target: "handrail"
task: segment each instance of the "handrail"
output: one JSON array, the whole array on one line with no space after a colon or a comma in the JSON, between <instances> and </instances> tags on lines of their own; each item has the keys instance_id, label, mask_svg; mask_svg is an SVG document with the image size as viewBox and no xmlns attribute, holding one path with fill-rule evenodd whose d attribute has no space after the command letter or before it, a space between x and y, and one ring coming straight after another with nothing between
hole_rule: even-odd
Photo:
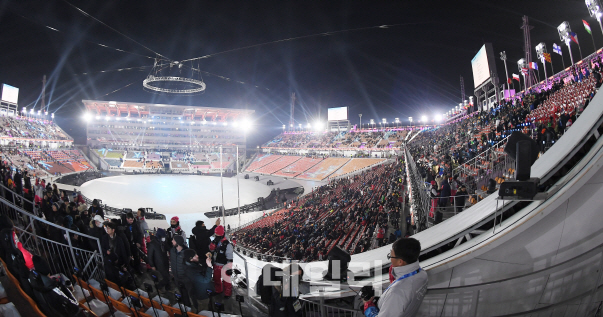
<instances>
[{"instance_id":1,"label":"handrail","mask_svg":"<svg viewBox=\"0 0 603 317\"><path fill-rule=\"evenodd\" d=\"M469 166L474 163L479 159L486 155L492 151L492 149L498 148L504 141L505 145L510 136L511 135L509 135L487 149L478 154L473 158L467 161L462 164L458 164L460 165L452 171L452 175L458 174L458 171L466 166L466 165Z\"/></svg>"}]
</instances>

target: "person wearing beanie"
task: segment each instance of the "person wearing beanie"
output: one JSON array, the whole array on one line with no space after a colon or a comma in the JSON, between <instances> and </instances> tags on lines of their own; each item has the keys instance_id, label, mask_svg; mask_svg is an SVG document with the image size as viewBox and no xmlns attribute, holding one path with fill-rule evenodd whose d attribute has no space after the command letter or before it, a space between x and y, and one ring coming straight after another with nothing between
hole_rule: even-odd
<instances>
[{"instance_id":1,"label":"person wearing beanie","mask_svg":"<svg viewBox=\"0 0 603 317\"><path fill-rule=\"evenodd\" d=\"M208 309L209 299L207 292L208 289L213 289L212 282L212 270L210 269L211 261L211 254L209 253L203 256L203 260L199 257L195 250L191 249L183 250L184 254L185 282L185 288L188 290L191 302L196 310L204 310Z\"/></svg>"},{"instance_id":2,"label":"person wearing beanie","mask_svg":"<svg viewBox=\"0 0 603 317\"><path fill-rule=\"evenodd\" d=\"M148 263L151 267L151 269L158 272L161 276L156 276L159 278L159 282L156 287L160 289L165 287L166 291L167 290L171 289L170 283L169 270L169 261L165 247L164 242L166 234L164 229L159 228L155 234L151 236L151 241L147 245L147 251Z\"/></svg>"},{"instance_id":3,"label":"person wearing beanie","mask_svg":"<svg viewBox=\"0 0 603 317\"><path fill-rule=\"evenodd\" d=\"M192 234L195 235L195 245L197 254L205 254L210 251L209 247L211 243L210 237L215 234L215 230L220 224L220 217L215 222L214 226L210 229L207 229L203 221L197 221L195 226L192 230Z\"/></svg>"},{"instance_id":4,"label":"person wearing beanie","mask_svg":"<svg viewBox=\"0 0 603 317\"><path fill-rule=\"evenodd\" d=\"M172 247L170 250L170 261L171 269L174 279L176 286L180 291L184 300L185 305L190 307L191 305L187 290L184 283L186 278L185 274L184 259L184 250L188 249L185 243L183 236L177 235L172 239Z\"/></svg>"},{"instance_id":5,"label":"person wearing beanie","mask_svg":"<svg viewBox=\"0 0 603 317\"><path fill-rule=\"evenodd\" d=\"M214 254L213 278L215 290L218 294L224 292L224 298L227 299L232 295L232 283L230 278L231 277L225 274L226 270L231 269L233 260L233 246L225 237L224 227L221 225L215 229L216 236L213 242L215 246L214 250L215 256Z\"/></svg>"},{"instance_id":6,"label":"person wearing beanie","mask_svg":"<svg viewBox=\"0 0 603 317\"><path fill-rule=\"evenodd\" d=\"M170 227L166 229L166 246L170 246L172 244L172 240L175 236L179 236L186 237L186 236L185 232L181 229L179 221L179 217L175 216L170 219Z\"/></svg>"},{"instance_id":7,"label":"person wearing beanie","mask_svg":"<svg viewBox=\"0 0 603 317\"><path fill-rule=\"evenodd\" d=\"M102 208L103 207L100 207L97 199L94 199L92 203L92 206L90 206L88 211L91 216L98 215L99 215L104 218L104 212Z\"/></svg>"}]
</instances>

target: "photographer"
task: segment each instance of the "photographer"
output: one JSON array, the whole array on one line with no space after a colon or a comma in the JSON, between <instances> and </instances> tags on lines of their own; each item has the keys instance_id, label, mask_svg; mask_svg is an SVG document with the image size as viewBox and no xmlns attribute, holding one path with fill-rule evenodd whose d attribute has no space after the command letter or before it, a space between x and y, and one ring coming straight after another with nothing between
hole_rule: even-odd
<instances>
[{"instance_id":1,"label":"photographer","mask_svg":"<svg viewBox=\"0 0 603 317\"><path fill-rule=\"evenodd\" d=\"M422 302L427 289L428 274L420 267L418 259L421 249L420 242L413 238L401 238L393 243L391 252L388 256L391 262L390 280L393 280L387 289L384 291L377 304L374 303L374 297L364 301L364 313L366 317L400 316L405 317L415 316Z\"/></svg>"}]
</instances>

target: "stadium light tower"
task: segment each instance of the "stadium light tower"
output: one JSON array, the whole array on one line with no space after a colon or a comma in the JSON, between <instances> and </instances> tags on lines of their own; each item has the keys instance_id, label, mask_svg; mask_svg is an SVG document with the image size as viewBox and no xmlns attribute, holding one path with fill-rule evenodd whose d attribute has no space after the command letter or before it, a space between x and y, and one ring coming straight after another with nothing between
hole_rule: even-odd
<instances>
[{"instance_id":1,"label":"stadium light tower","mask_svg":"<svg viewBox=\"0 0 603 317\"><path fill-rule=\"evenodd\" d=\"M567 46L570 53L570 57L572 65L574 65L573 57L570 45L571 40L570 35L571 29L569 23L570 22L564 21L557 27L560 38L561 41L565 42L566 46Z\"/></svg>"},{"instance_id":2,"label":"stadium light tower","mask_svg":"<svg viewBox=\"0 0 603 317\"><path fill-rule=\"evenodd\" d=\"M427 116L423 115L421 118L421 120L424 124L424 126L427 121L428 120Z\"/></svg>"},{"instance_id":3,"label":"stadium light tower","mask_svg":"<svg viewBox=\"0 0 603 317\"><path fill-rule=\"evenodd\" d=\"M370 125L374 126L375 124L375 123L374 119L370 119Z\"/></svg>"},{"instance_id":4,"label":"stadium light tower","mask_svg":"<svg viewBox=\"0 0 603 317\"><path fill-rule=\"evenodd\" d=\"M603 33L603 26L601 22L601 18L603 15L603 8L602 8L599 0L585 0L586 5L589 11L589 13L591 17L595 17L600 25L600 27Z\"/></svg>"},{"instance_id":5,"label":"stadium light tower","mask_svg":"<svg viewBox=\"0 0 603 317\"><path fill-rule=\"evenodd\" d=\"M412 127L413 117L409 117L410 126Z\"/></svg>"},{"instance_id":6,"label":"stadium light tower","mask_svg":"<svg viewBox=\"0 0 603 317\"><path fill-rule=\"evenodd\" d=\"M285 132L286 126L287 125L282 125L283 133Z\"/></svg>"},{"instance_id":7,"label":"stadium light tower","mask_svg":"<svg viewBox=\"0 0 603 317\"><path fill-rule=\"evenodd\" d=\"M360 129L362 129L362 124L361 117L362 119L362 114L359 114L359 117Z\"/></svg>"},{"instance_id":8,"label":"stadium light tower","mask_svg":"<svg viewBox=\"0 0 603 317\"><path fill-rule=\"evenodd\" d=\"M544 54L547 53L546 46L547 45L543 42L542 42L538 44L535 49L536 49L537 56L540 60L543 65L545 76L545 82L548 87L548 78L546 66L546 62Z\"/></svg>"},{"instance_id":9,"label":"stadium light tower","mask_svg":"<svg viewBox=\"0 0 603 317\"><path fill-rule=\"evenodd\" d=\"M509 79L507 67L507 62L506 64L507 58L506 53L507 52L503 51L501 52L500 53L500 59L504 62L506 78L507 86L507 91L511 90L510 89L509 84ZM510 93L509 91L509 95L510 97Z\"/></svg>"},{"instance_id":10,"label":"stadium light tower","mask_svg":"<svg viewBox=\"0 0 603 317\"><path fill-rule=\"evenodd\" d=\"M400 119L399 118L395 118L396 127L398 127L399 122L400 124Z\"/></svg>"}]
</instances>

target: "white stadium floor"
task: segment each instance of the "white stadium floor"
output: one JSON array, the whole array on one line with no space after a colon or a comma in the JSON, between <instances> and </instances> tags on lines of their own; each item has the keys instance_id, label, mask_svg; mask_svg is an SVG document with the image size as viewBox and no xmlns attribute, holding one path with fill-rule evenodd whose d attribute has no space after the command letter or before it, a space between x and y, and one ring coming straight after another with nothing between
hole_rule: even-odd
<instances>
[{"instance_id":1,"label":"white stadium floor","mask_svg":"<svg viewBox=\"0 0 603 317\"><path fill-rule=\"evenodd\" d=\"M182 175L125 175L97 179L85 183L79 188L83 195L91 199L101 199L102 203L117 208L130 208L135 210L141 207L152 207L156 212L165 214L168 220L173 216L179 216L181 224L186 233L190 234L196 220L208 220L203 213L211 210L212 206L221 206L221 192L220 177L206 176ZM266 197L271 193L271 188L263 183L250 180L240 179L240 200L241 206L256 202L258 197ZM237 178L223 178L224 184L224 204L226 209L237 207ZM231 227L237 226L238 222L232 223ZM250 220L242 219L243 224Z\"/></svg>"}]
</instances>

